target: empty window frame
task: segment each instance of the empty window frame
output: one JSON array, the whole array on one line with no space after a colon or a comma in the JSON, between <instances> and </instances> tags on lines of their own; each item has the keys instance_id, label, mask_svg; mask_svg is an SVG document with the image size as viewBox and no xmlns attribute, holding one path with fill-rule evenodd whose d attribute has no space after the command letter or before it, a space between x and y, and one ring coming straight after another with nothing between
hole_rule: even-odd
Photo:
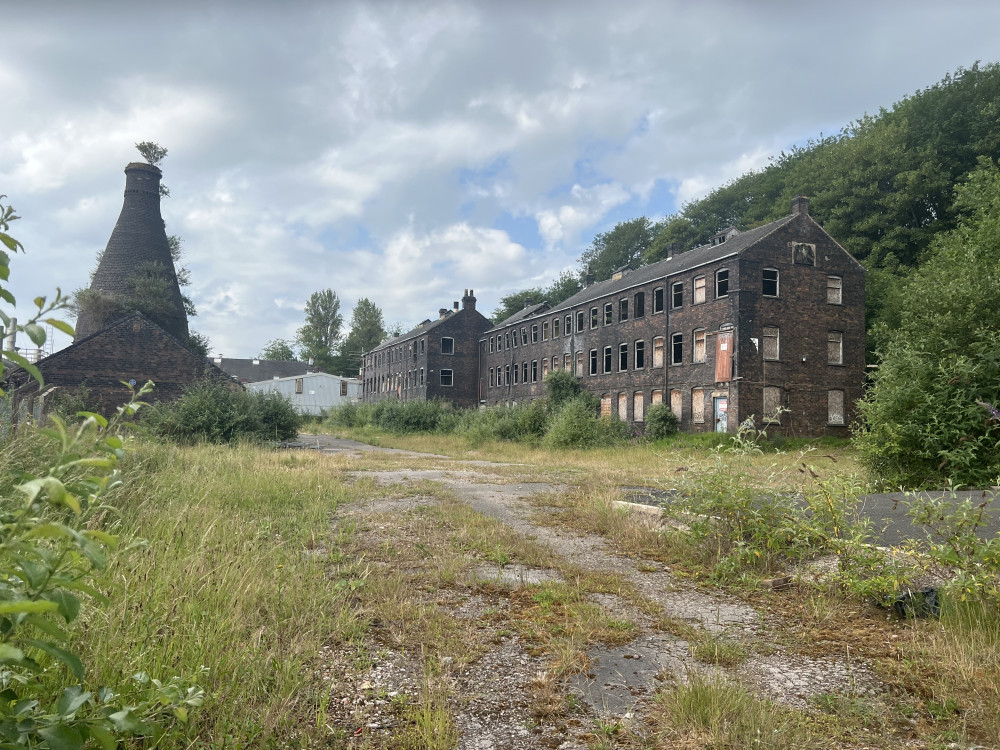
<instances>
[{"instance_id":1,"label":"empty window frame","mask_svg":"<svg viewBox=\"0 0 1000 750\"><path fill-rule=\"evenodd\" d=\"M531 343L538 343L538 325L534 323L531 327Z\"/></svg>"},{"instance_id":2,"label":"empty window frame","mask_svg":"<svg viewBox=\"0 0 1000 750\"><path fill-rule=\"evenodd\" d=\"M671 308L676 309L683 306L684 288L683 282L674 282L671 286Z\"/></svg>"},{"instance_id":3,"label":"empty window frame","mask_svg":"<svg viewBox=\"0 0 1000 750\"><path fill-rule=\"evenodd\" d=\"M441 337L441 354L454 354L454 339L451 337Z\"/></svg>"},{"instance_id":4,"label":"empty window frame","mask_svg":"<svg viewBox=\"0 0 1000 750\"><path fill-rule=\"evenodd\" d=\"M763 418L765 422L776 423L780 423L781 399L781 388L777 386L765 386L763 389Z\"/></svg>"},{"instance_id":5,"label":"empty window frame","mask_svg":"<svg viewBox=\"0 0 1000 750\"><path fill-rule=\"evenodd\" d=\"M525 327L522 327L520 330L521 345L527 345L528 341L527 335L527 331Z\"/></svg>"},{"instance_id":6,"label":"empty window frame","mask_svg":"<svg viewBox=\"0 0 1000 750\"><path fill-rule=\"evenodd\" d=\"M705 393L703 388L692 388L692 423L704 423L705 419Z\"/></svg>"},{"instance_id":7,"label":"empty window frame","mask_svg":"<svg viewBox=\"0 0 1000 750\"><path fill-rule=\"evenodd\" d=\"M729 269L719 269L715 275L715 297L718 298L728 296L729 290Z\"/></svg>"},{"instance_id":8,"label":"empty window frame","mask_svg":"<svg viewBox=\"0 0 1000 750\"><path fill-rule=\"evenodd\" d=\"M842 304L842 290L843 282L842 277L836 276L827 276L827 302L830 304Z\"/></svg>"},{"instance_id":9,"label":"empty window frame","mask_svg":"<svg viewBox=\"0 0 1000 750\"><path fill-rule=\"evenodd\" d=\"M779 360L780 356L780 330L778 327L764 326L762 339L763 343L763 358L766 360Z\"/></svg>"},{"instance_id":10,"label":"empty window frame","mask_svg":"<svg viewBox=\"0 0 1000 750\"><path fill-rule=\"evenodd\" d=\"M829 331L828 336L828 364L843 365L843 333L839 331Z\"/></svg>"},{"instance_id":11,"label":"empty window frame","mask_svg":"<svg viewBox=\"0 0 1000 750\"><path fill-rule=\"evenodd\" d=\"M765 268L762 272L762 295L770 297L779 297L779 273L778 269L770 268Z\"/></svg>"},{"instance_id":12,"label":"empty window frame","mask_svg":"<svg viewBox=\"0 0 1000 750\"><path fill-rule=\"evenodd\" d=\"M573 319L572 315L569 314L565 316L564 325L564 335L568 336L573 332L572 323Z\"/></svg>"},{"instance_id":13,"label":"empty window frame","mask_svg":"<svg viewBox=\"0 0 1000 750\"><path fill-rule=\"evenodd\" d=\"M593 376L598 374L598 353L596 349L591 349L589 355L589 374Z\"/></svg>"},{"instance_id":14,"label":"empty window frame","mask_svg":"<svg viewBox=\"0 0 1000 750\"><path fill-rule=\"evenodd\" d=\"M585 325L585 312L581 310L576 313L576 332L579 333L583 332Z\"/></svg>"},{"instance_id":15,"label":"empty window frame","mask_svg":"<svg viewBox=\"0 0 1000 750\"><path fill-rule=\"evenodd\" d=\"M665 341L663 337L654 337L652 344L652 367L662 367L664 363L664 347Z\"/></svg>"},{"instance_id":16,"label":"empty window frame","mask_svg":"<svg viewBox=\"0 0 1000 750\"><path fill-rule=\"evenodd\" d=\"M623 372L628 370L628 360L629 346L626 342L619 345L619 360L618 367L619 371Z\"/></svg>"},{"instance_id":17,"label":"empty window frame","mask_svg":"<svg viewBox=\"0 0 1000 750\"><path fill-rule=\"evenodd\" d=\"M623 322L628 320L629 316L629 303L628 299L621 299L619 302L619 322Z\"/></svg>"},{"instance_id":18,"label":"empty window frame","mask_svg":"<svg viewBox=\"0 0 1000 750\"><path fill-rule=\"evenodd\" d=\"M683 363L683 333L674 333L671 337L671 365L679 365Z\"/></svg>"},{"instance_id":19,"label":"empty window frame","mask_svg":"<svg viewBox=\"0 0 1000 750\"><path fill-rule=\"evenodd\" d=\"M549 339L549 335L550 325L549 321L543 321L542 328L542 341L545 341Z\"/></svg>"},{"instance_id":20,"label":"empty window frame","mask_svg":"<svg viewBox=\"0 0 1000 750\"><path fill-rule=\"evenodd\" d=\"M561 323L561 318L557 317L552 320L552 337L557 339L560 335Z\"/></svg>"},{"instance_id":21,"label":"empty window frame","mask_svg":"<svg viewBox=\"0 0 1000 750\"><path fill-rule=\"evenodd\" d=\"M453 369L442 369L440 372L440 385L444 387L449 387L453 386Z\"/></svg>"},{"instance_id":22,"label":"empty window frame","mask_svg":"<svg viewBox=\"0 0 1000 750\"><path fill-rule=\"evenodd\" d=\"M603 321L605 326L613 324L613 303L608 302L604 304L604 310Z\"/></svg>"},{"instance_id":23,"label":"empty window frame","mask_svg":"<svg viewBox=\"0 0 1000 750\"><path fill-rule=\"evenodd\" d=\"M664 288L654 288L653 293L653 314L662 313L664 310Z\"/></svg>"},{"instance_id":24,"label":"empty window frame","mask_svg":"<svg viewBox=\"0 0 1000 750\"><path fill-rule=\"evenodd\" d=\"M638 292L634 295L633 308L633 316L636 320L645 316L645 296L644 292Z\"/></svg>"},{"instance_id":25,"label":"empty window frame","mask_svg":"<svg viewBox=\"0 0 1000 750\"><path fill-rule=\"evenodd\" d=\"M599 309L596 307L592 307L590 310L590 328L593 329L598 327L599 323Z\"/></svg>"},{"instance_id":26,"label":"empty window frame","mask_svg":"<svg viewBox=\"0 0 1000 750\"><path fill-rule=\"evenodd\" d=\"M644 422L644 395L642 391L638 391L633 393L633 422Z\"/></svg>"},{"instance_id":27,"label":"empty window frame","mask_svg":"<svg viewBox=\"0 0 1000 750\"><path fill-rule=\"evenodd\" d=\"M843 390L828 390L828 424L833 425L845 425L845 395Z\"/></svg>"},{"instance_id":28,"label":"empty window frame","mask_svg":"<svg viewBox=\"0 0 1000 750\"><path fill-rule=\"evenodd\" d=\"M706 298L705 296L706 280L704 276L696 277L693 282L694 291L693 304L699 304L704 303Z\"/></svg>"},{"instance_id":29,"label":"empty window frame","mask_svg":"<svg viewBox=\"0 0 1000 750\"><path fill-rule=\"evenodd\" d=\"M693 343L692 362L697 363L704 363L706 360L706 332L703 328L693 331Z\"/></svg>"},{"instance_id":30,"label":"empty window frame","mask_svg":"<svg viewBox=\"0 0 1000 750\"><path fill-rule=\"evenodd\" d=\"M612 346L606 346L603 350L603 374L612 373L613 357Z\"/></svg>"},{"instance_id":31,"label":"empty window frame","mask_svg":"<svg viewBox=\"0 0 1000 750\"><path fill-rule=\"evenodd\" d=\"M515 363L512 369L512 382L515 386L519 381L519 373L520 367Z\"/></svg>"},{"instance_id":32,"label":"empty window frame","mask_svg":"<svg viewBox=\"0 0 1000 750\"><path fill-rule=\"evenodd\" d=\"M643 369L645 366L645 343L642 339L634 342L634 358L633 365L634 369Z\"/></svg>"}]
</instances>

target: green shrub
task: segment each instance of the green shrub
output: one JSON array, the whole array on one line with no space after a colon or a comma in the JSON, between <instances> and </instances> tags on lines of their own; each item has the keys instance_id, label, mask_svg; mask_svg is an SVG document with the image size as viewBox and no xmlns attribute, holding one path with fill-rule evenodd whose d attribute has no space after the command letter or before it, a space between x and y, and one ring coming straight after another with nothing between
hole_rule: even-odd
<instances>
[{"instance_id":1,"label":"green shrub","mask_svg":"<svg viewBox=\"0 0 1000 750\"><path fill-rule=\"evenodd\" d=\"M228 443L240 440L263 441L292 439L296 436L301 418L288 400L278 393L249 392L231 389L227 384L215 381L200 381L186 387L182 396L175 401L157 404L146 412L143 422L153 433L181 441L205 440L216 443Z\"/></svg>"},{"instance_id":2,"label":"green shrub","mask_svg":"<svg viewBox=\"0 0 1000 750\"><path fill-rule=\"evenodd\" d=\"M658 440L675 435L678 431L678 419L671 409L665 404L653 404L645 413L646 425L646 436L652 440Z\"/></svg>"},{"instance_id":3,"label":"green shrub","mask_svg":"<svg viewBox=\"0 0 1000 750\"><path fill-rule=\"evenodd\" d=\"M584 392L579 380L566 369L556 369L544 377L544 384L548 401L554 411L558 411L561 406L572 399L579 398Z\"/></svg>"},{"instance_id":4,"label":"green shrub","mask_svg":"<svg viewBox=\"0 0 1000 750\"><path fill-rule=\"evenodd\" d=\"M393 400L384 400L373 405L370 423L371 425L389 432L398 433L429 432L452 432L458 424L459 416L449 402L436 400L416 400L404 402Z\"/></svg>"},{"instance_id":5,"label":"green shrub","mask_svg":"<svg viewBox=\"0 0 1000 750\"><path fill-rule=\"evenodd\" d=\"M327 423L333 426L351 428L363 427L370 424L373 410L371 405L349 402L331 409L326 419Z\"/></svg>"},{"instance_id":6,"label":"green shrub","mask_svg":"<svg viewBox=\"0 0 1000 750\"><path fill-rule=\"evenodd\" d=\"M546 400L540 399L528 403L511 406L499 406L477 410L470 410L463 413L457 432L476 445L489 441L536 442L544 435L549 426L551 415Z\"/></svg>"},{"instance_id":7,"label":"green shrub","mask_svg":"<svg viewBox=\"0 0 1000 750\"><path fill-rule=\"evenodd\" d=\"M556 413L544 438L544 444L554 447L602 447L624 442L631 437L629 424L610 418L597 416L593 398L580 397L569 401Z\"/></svg>"}]
</instances>

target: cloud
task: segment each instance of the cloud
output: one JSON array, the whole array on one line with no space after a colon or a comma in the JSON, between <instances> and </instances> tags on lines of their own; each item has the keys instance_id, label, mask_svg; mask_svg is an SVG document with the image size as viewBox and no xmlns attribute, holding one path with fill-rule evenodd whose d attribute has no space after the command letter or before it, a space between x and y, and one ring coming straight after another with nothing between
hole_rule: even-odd
<instances>
[{"instance_id":1,"label":"cloud","mask_svg":"<svg viewBox=\"0 0 1000 750\"><path fill-rule=\"evenodd\" d=\"M549 247L578 241L580 232L585 228L593 226L613 208L627 202L631 197L625 189L616 184L602 184L587 189L577 184L570 189L571 203L565 203L555 210L545 209L536 213L539 232Z\"/></svg>"}]
</instances>

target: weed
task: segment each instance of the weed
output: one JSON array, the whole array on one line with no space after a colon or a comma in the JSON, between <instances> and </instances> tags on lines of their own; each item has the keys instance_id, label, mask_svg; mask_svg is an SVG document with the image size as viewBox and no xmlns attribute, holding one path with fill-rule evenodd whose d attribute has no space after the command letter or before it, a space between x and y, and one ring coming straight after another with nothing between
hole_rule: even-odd
<instances>
[{"instance_id":1,"label":"weed","mask_svg":"<svg viewBox=\"0 0 1000 750\"><path fill-rule=\"evenodd\" d=\"M694 647L693 651L695 658L703 662L729 668L739 666L747 660L749 653L746 647L737 641L713 635L707 635L698 641Z\"/></svg>"}]
</instances>

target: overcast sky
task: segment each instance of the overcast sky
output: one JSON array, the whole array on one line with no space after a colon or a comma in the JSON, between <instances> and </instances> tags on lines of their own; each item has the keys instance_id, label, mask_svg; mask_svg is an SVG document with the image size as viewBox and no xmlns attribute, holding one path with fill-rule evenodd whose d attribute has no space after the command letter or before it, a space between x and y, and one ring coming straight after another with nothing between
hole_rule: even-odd
<instances>
[{"instance_id":1,"label":"overcast sky","mask_svg":"<svg viewBox=\"0 0 1000 750\"><path fill-rule=\"evenodd\" d=\"M595 234L635 216L661 217L795 144L839 128L977 61L1000 61L1000 3L890 2L488 2L88 2L4 3L0 34L0 190L23 218L10 228L28 251L12 264L13 289L22 303L57 286L70 291L86 285L97 254L106 244L122 205L125 164L139 159L134 143L152 139L170 150L161 167L172 196L162 202L168 233L182 236L198 313L190 327L211 337L212 351L230 357L254 357L269 339L293 336L309 293L329 286L339 294L346 323L357 299L367 297L383 309L387 322L417 323L473 289L487 316L507 292L547 283L575 262Z\"/></svg>"}]
</instances>

